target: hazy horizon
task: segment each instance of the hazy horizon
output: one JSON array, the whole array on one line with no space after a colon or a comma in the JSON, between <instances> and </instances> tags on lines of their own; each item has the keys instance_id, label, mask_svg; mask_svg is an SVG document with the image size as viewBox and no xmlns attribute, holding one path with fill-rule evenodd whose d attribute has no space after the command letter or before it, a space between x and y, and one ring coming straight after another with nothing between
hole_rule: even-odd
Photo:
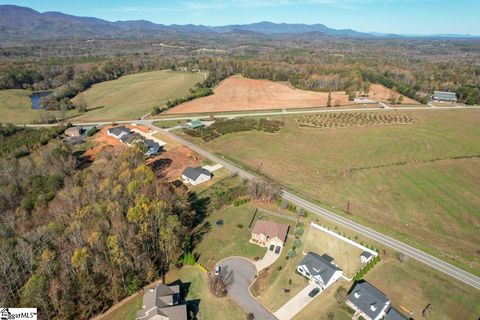
<instances>
[{"instance_id":1,"label":"hazy horizon","mask_svg":"<svg viewBox=\"0 0 480 320\"><path fill-rule=\"evenodd\" d=\"M210 0L204 1L141 1L123 0L117 1L109 0L100 2L88 0L77 3L69 3L58 0L44 2L37 0L28 1L0 2L0 4L9 4L28 7L40 12L55 11L78 16L95 17L110 21L127 20L146 20L161 24L199 24L211 26L218 26L234 24L246 24L264 21L279 23L323 24L331 28L340 29L352 29L363 32L391 33L409 35L423 35L446 34L480 35L480 25L477 15L480 10L480 2L462 0L453 2L445 0L301 0L265 0L251 1L247 0L227 1ZM461 24L454 21L461 18Z\"/></svg>"}]
</instances>

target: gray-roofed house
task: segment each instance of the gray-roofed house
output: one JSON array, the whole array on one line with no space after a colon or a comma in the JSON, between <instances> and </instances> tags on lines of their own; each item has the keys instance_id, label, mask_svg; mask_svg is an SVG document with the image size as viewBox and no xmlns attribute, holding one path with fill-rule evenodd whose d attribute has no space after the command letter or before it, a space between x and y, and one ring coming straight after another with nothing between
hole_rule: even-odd
<instances>
[{"instance_id":1,"label":"gray-roofed house","mask_svg":"<svg viewBox=\"0 0 480 320\"><path fill-rule=\"evenodd\" d=\"M196 129L202 127L206 126L205 125L203 122L198 119L194 119L187 123L187 127L190 129Z\"/></svg>"},{"instance_id":2,"label":"gray-roofed house","mask_svg":"<svg viewBox=\"0 0 480 320\"><path fill-rule=\"evenodd\" d=\"M187 167L182 173L182 179L187 183L189 183L193 185L197 185L207 181L211 179L212 175L211 172L203 168L199 167Z\"/></svg>"},{"instance_id":3,"label":"gray-roofed house","mask_svg":"<svg viewBox=\"0 0 480 320\"><path fill-rule=\"evenodd\" d=\"M360 259L362 263L367 263L371 260L372 260L374 256L373 255L373 254L367 251L365 251L360 255Z\"/></svg>"},{"instance_id":4,"label":"gray-roofed house","mask_svg":"<svg viewBox=\"0 0 480 320\"><path fill-rule=\"evenodd\" d=\"M386 295L385 295L369 283L365 281L356 284L348 295L346 304L350 307L354 309L356 313L368 320L378 320L382 318L385 314L390 305L390 301Z\"/></svg>"},{"instance_id":5,"label":"gray-roofed house","mask_svg":"<svg viewBox=\"0 0 480 320\"><path fill-rule=\"evenodd\" d=\"M108 136L112 136L118 139L120 139L124 136L130 134L130 129L124 126L117 126L110 128L107 131Z\"/></svg>"},{"instance_id":6,"label":"gray-roofed house","mask_svg":"<svg viewBox=\"0 0 480 320\"><path fill-rule=\"evenodd\" d=\"M143 144L147 149L146 153L144 154L149 157L163 151L163 146L161 146L156 142L153 140L149 139L145 139L144 141L143 139Z\"/></svg>"},{"instance_id":7,"label":"gray-roofed house","mask_svg":"<svg viewBox=\"0 0 480 320\"><path fill-rule=\"evenodd\" d=\"M457 97L455 92L436 91L433 92L432 99L433 101L448 102L455 102L457 101Z\"/></svg>"},{"instance_id":8,"label":"gray-roofed house","mask_svg":"<svg viewBox=\"0 0 480 320\"><path fill-rule=\"evenodd\" d=\"M387 312L384 318L384 320L408 320L408 318L401 313L396 309L392 307L390 307L390 308Z\"/></svg>"},{"instance_id":9,"label":"gray-roofed house","mask_svg":"<svg viewBox=\"0 0 480 320\"><path fill-rule=\"evenodd\" d=\"M151 289L144 293L142 304L142 309L138 310L136 316L136 320L187 320L187 306L184 304L180 304L180 287L177 285L169 286L161 284Z\"/></svg>"},{"instance_id":10,"label":"gray-roofed house","mask_svg":"<svg viewBox=\"0 0 480 320\"><path fill-rule=\"evenodd\" d=\"M309 252L302 260L297 267L298 272L306 277L311 280L323 290L327 288L341 277L343 273L342 269L341 269L333 263L333 258L325 254L321 256L313 252Z\"/></svg>"}]
</instances>

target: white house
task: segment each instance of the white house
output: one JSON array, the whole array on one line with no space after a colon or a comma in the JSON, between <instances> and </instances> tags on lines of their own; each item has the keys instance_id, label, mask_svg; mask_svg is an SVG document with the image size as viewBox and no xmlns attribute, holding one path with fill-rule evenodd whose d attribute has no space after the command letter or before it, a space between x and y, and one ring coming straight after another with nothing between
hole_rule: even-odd
<instances>
[{"instance_id":1,"label":"white house","mask_svg":"<svg viewBox=\"0 0 480 320\"><path fill-rule=\"evenodd\" d=\"M130 129L124 126L114 126L116 127L112 127L107 130L107 135L110 136L120 139L124 136L130 134Z\"/></svg>"},{"instance_id":2,"label":"white house","mask_svg":"<svg viewBox=\"0 0 480 320\"><path fill-rule=\"evenodd\" d=\"M368 320L378 320L383 318L388 310L390 305L390 301L386 295L385 295L373 286L367 282L363 281L356 284L351 291L348 296L346 304L352 308L364 318Z\"/></svg>"},{"instance_id":3,"label":"white house","mask_svg":"<svg viewBox=\"0 0 480 320\"><path fill-rule=\"evenodd\" d=\"M325 254L321 256L313 252L309 252L303 259L297 267L297 271L301 274L314 282L318 286L323 290L327 288L341 277L343 273L342 269L341 269L333 263L333 258Z\"/></svg>"},{"instance_id":4,"label":"white house","mask_svg":"<svg viewBox=\"0 0 480 320\"><path fill-rule=\"evenodd\" d=\"M193 185L197 185L205 182L211 179L212 175L210 171L207 170L200 167L194 167L196 168L188 167L183 171L182 175L182 179L183 179L185 183L189 183Z\"/></svg>"},{"instance_id":5,"label":"white house","mask_svg":"<svg viewBox=\"0 0 480 320\"><path fill-rule=\"evenodd\" d=\"M371 253L367 251L365 251L360 255L360 259L362 263L367 263L373 259L374 255Z\"/></svg>"}]
</instances>

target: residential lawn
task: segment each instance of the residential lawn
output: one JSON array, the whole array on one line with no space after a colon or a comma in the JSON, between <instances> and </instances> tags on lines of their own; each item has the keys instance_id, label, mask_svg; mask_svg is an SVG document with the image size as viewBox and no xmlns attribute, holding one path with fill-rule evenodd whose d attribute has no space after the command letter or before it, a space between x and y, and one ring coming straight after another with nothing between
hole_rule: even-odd
<instances>
[{"instance_id":1,"label":"residential lawn","mask_svg":"<svg viewBox=\"0 0 480 320\"><path fill-rule=\"evenodd\" d=\"M189 190L199 193L206 190L216 183L225 178L229 176L230 176L230 171L224 168L222 168L213 172L213 176L212 179L204 183L195 186L191 185L189 185Z\"/></svg>"},{"instance_id":2,"label":"residential lawn","mask_svg":"<svg viewBox=\"0 0 480 320\"><path fill-rule=\"evenodd\" d=\"M310 227L305 245L303 249L305 253L312 252L319 254L319 255L326 254L334 258L334 263L342 269L345 276L351 279L355 274L364 264L361 263L360 256L364 251L348 243L326 233L314 227Z\"/></svg>"},{"instance_id":3,"label":"residential lawn","mask_svg":"<svg viewBox=\"0 0 480 320\"><path fill-rule=\"evenodd\" d=\"M166 280L171 283L178 281L188 286L187 303L198 305L199 309L199 313L197 317L204 320L231 319L234 320L244 320L246 316L244 311L232 300L228 297L218 298L211 294L208 287L207 275L197 268L188 266L169 272Z\"/></svg>"},{"instance_id":4,"label":"residential lawn","mask_svg":"<svg viewBox=\"0 0 480 320\"><path fill-rule=\"evenodd\" d=\"M120 306L109 314L107 314L100 318L102 320L116 320L120 319L125 320L135 320L136 316L136 312L140 309L142 305L143 293L136 296L131 300L124 304Z\"/></svg>"},{"instance_id":5,"label":"residential lawn","mask_svg":"<svg viewBox=\"0 0 480 320\"><path fill-rule=\"evenodd\" d=\"M211 214L206 220L204 225L199 227L199 233L205 232L201 241L195 249L195 251L199 256L199 263L205 266L208 270L212 270L217 262L224 258L231 256L242 256L252 259L256 257L263 257L267 249L250 243L249 242L251 235L250 231L248 227L255 211L255 206L252 204L247 204L239 207L228 207L217 211ZM223 220L224 224L221 226L216 225L217 220ZM238 224L242 224L242 228L237 227Z\"/></svg>"},{"instance_id":6,"label":"residential lawn","mask_svg":"<svg viewBox=\"0 0 480 320\"><path fill-rule=\"evenodd\" d=\"M30 124L35 120L39 118L41 113L47 114L52 114L57 117L59 117L59 113L55 111L33 110L30 95L32 91L20 89L10 89L8 90L0 90L0 123L29 124ZM74 110L67 112L67 117L75 116L78 113Z\"/></svg>"},{"instance_id":7,"label":"residential lawn","mask_svg":"<svg viewBox=\"0 0 480 320\"><path fill-rule=\"evenodd\" d=\"M350 287L350 283L344 281L340 281L335 283L324 291L319 294L315 299L297 314L292 320L302 320L306 319L319 320L324 320L328 319L327 316L328 313L332 313L335 315L334 320L351 320L352 318L344 309L339 306L335 297L335 293L340 286L346 287L347 291Z\"/></svg>"},{"instance_id":8,"label":"residential lawn","mask_svg":"<svg viewBox=\"0 0 480 320\"><path fill-rule=\"evenodd\" d=\"M306 236L306 228L304 234L299 238L302 242L302 246L296 249L296 256L291 259L287 259L287 253L292 248L294 239L295 227L291 226L288 239L285 244L280 257L273 265L261 272L251 288L252 294L264 304L268 308L274 312L282 306L304 288L308 284L308 280L295 272L298 264L303 258L302 249ZM263 213L264 220L275 220L275 218ZM277 220L278 222L294 224L283 219L283 221ZM284 292L284 289L290 289L288 293Z\"/></svg>"},{"instance_id":9,"label":"residential lawn","mask_svg":"<svg viewBox=\"0 0 480 320\"><path fill-rule=\"evenodd\" d=\"M124 76L116 80L99 83L94 85L89 89L82 93L86 100L90 110L84 114L75 118L75 121L108 121L136 119L145 114L151 112L154 106L162 106L170 99L185 96L195 84L203 80L203 73L181 72L166 70L155 71L135 74ZM72 99L75 103L76 98Z\"/></svg>"},{"instance_id":10,"label":"residential lawn","mask_svg":"<svg viewBox=\"0 0 480 320\"><path fill-rule=\"evenodd\" d=\"M480 142L480 110L470 109L446 110L436 110L397 111L407 113L416 120L414 124L346 128L306 129L299 128L294 121L295 116L274 117L285 120L285 127L275 134L256 131L228 134L207 143L187 137L203 147L253 171L261 165L261 174L268 176L300 195L317 202L341 214L345 214L347 203L351 203L349 218L367 225L480 275L480 257L477 253L480 236Z\"/></svg>"},{"instance_id":11,"label":"residential lawn","mask_svg":"<svg viewBox=\"0 0 480 320\"><path fill-rule=\"evenodd\" d=\"M422 318L422 311L428 304L432 304L432 308L429 319L443 320L446 319L477 319L480 314L480 291L466 285L413 260L409 260L403 265L393 256L380 263L366 275L365 279L371 283L381 291L390 297L393 306L405 313L400 307L413 311L413 318L418 319Z\"/></svg>"}]
</instances>

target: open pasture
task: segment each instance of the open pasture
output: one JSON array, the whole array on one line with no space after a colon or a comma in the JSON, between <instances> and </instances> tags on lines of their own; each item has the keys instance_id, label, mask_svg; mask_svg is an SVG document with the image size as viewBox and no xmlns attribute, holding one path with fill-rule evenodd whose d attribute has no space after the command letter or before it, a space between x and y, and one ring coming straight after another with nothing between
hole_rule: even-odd
<instances>
[{"instance_id":1,"label":"open pasture","mask_svg":"<svg viewBox=\"0 0 480 320\"><path fill-rule=\"evenodd\" d=\"M306 130L298 127L294 116L274 117L286 124L277 132L272 134L255 131L228 134L202 144L199 139L192 139L207 149L231 160L252 171L272 178L291 190L344 215L349 207L348 217L436 255L477 274L480 269L480 258L477 252L480 239L480 178L480 114L479 110L460 109L456 110L432 109L433 110L401 111L415 119L415 123L407 125L334 128L327 130Z\"/></svg>"}]
</instances>

